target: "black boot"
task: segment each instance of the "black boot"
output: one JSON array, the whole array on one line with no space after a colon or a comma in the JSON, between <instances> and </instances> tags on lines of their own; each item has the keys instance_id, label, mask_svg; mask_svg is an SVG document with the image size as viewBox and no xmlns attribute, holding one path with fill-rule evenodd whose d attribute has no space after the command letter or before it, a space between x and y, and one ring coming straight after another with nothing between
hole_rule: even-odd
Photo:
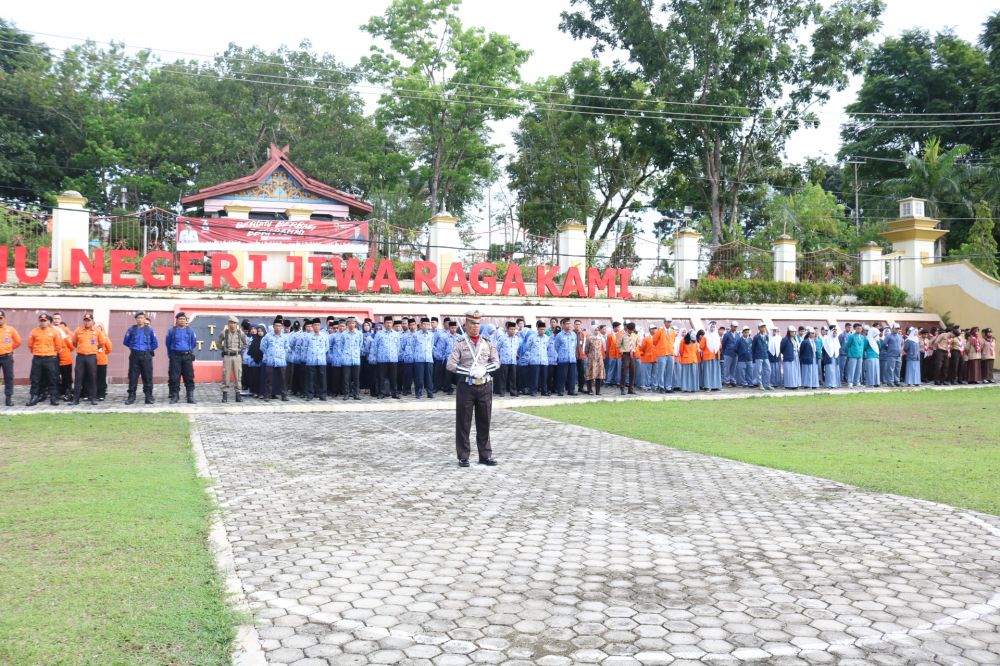
<instances>
[{"instance_id":1,"label":"black boot","mask_svg":"<svg viewBox=\"0 0 1000 666\"><path fill-rule=\"evenodd\" d=\"M26 406L30 407L36 405L39 401L39 396L36 394L31 394L29 400L26 404Z\"/></svg>"},{"instance_id":2,"label":"black boot","mask_svg":"<svg viewBox=\"0 0 1000 666\"><path fill-rule=\"evenodd\" d=\"M6 396L5 399L5 406L9 407L13 407L13 403L12 396Z\"/></svg>"},{"instance_id":3,"label":"black boot","mask_svg":"<svg viewBox=\"0 0 1000 666\"><path fill-rule=\"evenodd\" d=\"M51 394L50 397L50 405L54 406L58 406L60 404L59 399L59 397L55 394Z\"/></svg>"},{"instance_id":4,"label":"black boot","mask_svg":"<svg viewBox=\"0 0 1000 666\"><path fill-rule=\"evenodd\" d=\"M179 402L179 393L171 393L169 397L169 402L170 404L174 404Z\"/></svg>"},{"instance_id":5,"label":"black boot","mask_svg":"<svg viewBox=\"0 0 1000 666\"><path fill-rule=\"evenodd\" d=\"M191 390L186 392L186 402L189 404L196 404L196 402L194 398L194 392L195 391Z\"/></svg>"},{"instance_id":6,"label":"black boot","mask_svg":"<svg viewBox=\"0 0 1000 666\"><path fill-rule=\"evenodd\" d=\"M603 381L600 379L596 379L595 382L595 389L596 395L600 395Z\"/></svg>"},{"instance_id":7,"label":"black boot","mask_svg":"<svg viewBox=\"0 0 1000 666\"><path fill-rule=\"evenodd\" d=\"M223 390L222 395L222 402L227 404L228 400L228 392ZM237 392L237 396L239 395Z\"/></svg>"},{"instance_id":8,"label":"black boot","mask_svg":"<svg viewBox=\"0 0 1000 666\"><path fill-rule=\"evenodd\" d=\"M240 392L236 390L235 395L235 401L239 403L240 402L242 402L242 397Z\"/></svg>"},{"instance_id":9,"label":"black boot","mask_svg":"<svg viewBox=\"0 0 1000 666\"><path fill-rule=\"evenodd\" d=\"M135 393L129 393L125 402L126 405L130 405L134 404L136 400L136 396Z\"/></svg>"},{"instance_id":10,"label":"black boot","mask_svg":"<svg viewBox=\"0 0 1000 666\"><path fill-rule=\"evenodd\" d=\"M286 393L282 393L281 396L281 401L289 401L289 399Z\"/></svg>"}]
</instances>

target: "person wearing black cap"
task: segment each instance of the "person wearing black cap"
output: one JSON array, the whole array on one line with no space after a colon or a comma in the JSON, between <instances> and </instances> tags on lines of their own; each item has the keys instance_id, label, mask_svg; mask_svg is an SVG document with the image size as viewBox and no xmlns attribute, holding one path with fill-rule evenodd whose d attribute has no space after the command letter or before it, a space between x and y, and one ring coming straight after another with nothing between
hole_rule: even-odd
<instances>
[{"instance_id":1,"label":"person wearing black cap","mask_svg":"<svg viewBox=\"0 0 1000 666\"><path fill-rule=\"evenodd\" d=\"M21 344L21 338L17 330L6 322L5 312L0 309L0 371L4 375L5 406L13 406L12 400L14 384L14 352Z\"/></svg>"},{"instance_id":2,"label":"person wearing black cap","mask_svg":"<svg viewBox=\"0 0 1000 666\"><path fill-rule=\"evenodd\" d=\"M357 328L357 319L351 315L346 321L344 330L340 332L340 343L338 347L341 373L340 383L342 394L342 400L346 400L350 397L355 400L360 400L359 389L360 371L362 363L362 351L364 344L364 333Z\"/></svg>"},{"instance_id":3,"label":"person wearing black cap","mask_svg":"<svg viewBox=\"0 0 1000 666\"><path fill-rule=\"evenodd\" d=\"M430 326L431 322L429 318L423 317L420 324L420 329L413 334L413 347L415 396L418 400L421 396L421 392L426 392L427 399L432 399L434 390L433 369L434 360L433 355L435 335Z\"/></svg>"},{"instance_id":4,"label":"person wearing black cap","mask_svg":"<svg viewBox=\"0 0 1000 666\"><path fill-rule=\"evenodd\" d=\"M128 392L125 404L130 405L135 402L138 379L142 378L144 395L146 404L153 404L153 374L152 359L158 346L158 340L144 313L140 311L134 315L136 323L127 330L122 344L129 349Z\"/></svg>"},{"instance_id":5,"label":"person wearing black cap","mask_svg":"<svg viewBox=\"0 0 1000 666\"><path fill-rule=\"evenodd\" d=\"M76 351L75 382L72 405L78 405L85 386L90 405L97 405L97 355L100 348L108 345L109 341L104 333L96 329L92 314L88 312L83 315L83 325L75 330L71 337L71 344Z\"/></svg>"},{"instance_id":6,"label":"person wearing black cap","mask_svg":"<svg viewBox=\"0 0 1000 666\"><path fill-rule=\"evenodd\" d=\"M240 390L243 383L243 352L249 347L249 341L245 332L238 326L239 322L238 318L230 315L226 326L220 334L217 341L218 347L222 355L223 365L222 390L222 402L228 402L228 388L232 379L231 385L234 391L236 403L242 401ZM246 331L250 329L249 322L243 320L247 324Z\"/></svg>"},{"instance_id":7,"label":"person wearing black cap","mask_svg":"<svg viewBox=\"0 0 1000 666\"><path fill-rule=\"evenodd\" d=\"M48 394L51 405L59 405L59 383L60 379L58 363L58 356L63 348L64 341L62 335L52 327L53 316L43 312L38 319L38 327L32 330L28 337L27 346L33 356L30 377L31 381L30 398L26 406L33 406L39 402L42 395Z\"/></svg>"},{"instance_id":8,"label":"person wearing black cap","mask_svg":"<svg viewBox=\"0 0 1000 666\"><path fill-rule=\"evenodd\" d=\"M481 315L477 309L466 312L465 331L452 350L446 364L447 370L457 374L456 417L456 453L461 467L468 467L471 450L470 440L472 420L475 416L477 435L478 463L489 466L497 465L492 456L490 433L492 401L491 373L499 368L499 356L496 348L486 336L480 336Z\"/></svg>"},{"instance_id":9,"label":"person wearing black cap","mask_svg":"<svg viewBox=\"0 0 1000 666\"><path fill-rule=\"evenodd\" d=\"M170 401L171 405L179 401L180 383L182 377L185 385L187 403L195 404L194 391L195 387L193 363L198 345L197 336L188 325L188 319L185 312L178 312L175 316L175 326L168 331L166 338L166 345L168 353L169 365L168 380Z\"/></svg>"},{"instance_id":10,"label":"person wearing black cap","mask_svg":"<svg viewBox=\"0 0 1000 666\"><path fill-rule=\"evenodd\" d=\"M329 349L329 337L322 329L320 318L305 321L304 330L300 347L302 351L302 358L305 377L304 382L304 394L307 401L317 398L322 401L327 401L327 353Z\"/></svg>"},{"instance_id":11,"label":"person wearing black cap","mask_svg":"<svg viewBox=\"0 0 1000 666\"><path fill-rule=\"evenodd\" d=\"M267 333L261 341L260 348L262 355L261 380L261 398L266 401L280 396L282 401L288 401L284 372L287 365L287 349L289 336L283 332L283 318L279 315L274 319L273 331Z\"/></svg>"}]
</instances>

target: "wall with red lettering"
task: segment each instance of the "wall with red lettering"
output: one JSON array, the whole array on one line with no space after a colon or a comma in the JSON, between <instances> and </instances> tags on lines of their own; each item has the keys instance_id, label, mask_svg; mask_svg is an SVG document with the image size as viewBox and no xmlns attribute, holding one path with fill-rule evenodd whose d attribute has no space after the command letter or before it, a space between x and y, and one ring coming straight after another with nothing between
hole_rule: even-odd
<instances>
[{"instance_id":1,"label":"wall with red lettering","mask_svg":"<svg viewBox=\"0 0 1000 666\"><path fill-rule=\"evenodd\" d=\"M27 345L30 333L36 327L39 313L47 312L52 313L56 310L36 309L15 309L7 307L2 307L5 313L7 323L18 331L22 341L21 346L14 352L15 372L15 383L20 384L30 384L30 374L32 357ZM63 321L72 331L82 324L83 310L76 310L60 309Z\"/></svg>"}]
</instances>

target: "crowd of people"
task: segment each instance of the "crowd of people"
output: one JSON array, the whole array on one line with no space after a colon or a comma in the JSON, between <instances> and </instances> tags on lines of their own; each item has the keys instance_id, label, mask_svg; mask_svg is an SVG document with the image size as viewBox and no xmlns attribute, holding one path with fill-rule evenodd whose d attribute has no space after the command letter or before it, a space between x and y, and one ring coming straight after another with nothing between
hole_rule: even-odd
<instances>
[{"instance_id":1,"label":"crowd of people","mask_svg":"<svg viewBox=\"0 0 1000 666\"><path fill-rule=\"evenodd\" d=\"M520 317L497 327L484 322L480 332L496 345L500 364L492 373L495 396L599 394L610 385L626 396L641 391L665 393L715 391L734 386L768 391L824 388L992 383L996 344L991 329L947 327L902 331L899 325L853 323L840 330L836 327L790 326L783 332L762 322L752 328L733 321L728 328L711 321L703 331L677 327L669 317L644 329L631 322L584 326L582 320L556 319L527 323ZM366 319L326 317L292 321L280 315L268 323L231 318L215 342L223 361L222 402L247 396L263 400L288 400L290 394L308 400L360 400L364 394L376 399L432 398L437 394L453 395L457 376L447 370L447 359L464 334L456 321L438 317ZM42 313L26 341L32 354L30 406L42 401L79 403L84 398L94 404L106 398L108 356L114 348L103 325L87 312L74 330L57 314ZM194 361L200 344L184 312L179 312L164 341L169 361L169 401L179 402L182 382L188 403L195 403ZM129 350L129 382L126 404L134 404L141 379L146 404L154 403L152 361L160 343L144 313L139 312L123 337L123 346ZM0 368L5 378L5 405L13 405L13 352L22 340L0 310Z\"/></svg>"}]
</instances>

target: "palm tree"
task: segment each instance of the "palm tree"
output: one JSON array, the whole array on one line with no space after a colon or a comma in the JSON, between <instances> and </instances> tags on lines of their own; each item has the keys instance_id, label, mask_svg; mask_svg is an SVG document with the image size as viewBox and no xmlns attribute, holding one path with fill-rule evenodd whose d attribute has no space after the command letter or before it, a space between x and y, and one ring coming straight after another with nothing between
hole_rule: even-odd
<instances>
[{"instance_id":1,"label":"palm tree","mask_svg":"<svg viewBox=\"0 0 1000 666\"><path fill-rule=\"evenodd\" d=\"M921 156L907 155L904 160L908 175L902 178L888 179L884 184L887 188L904 196L918 197L926 200L928 216L936 218L940 216L942 204L957 204L972 212L971 203L964 194L964 184L977 174L977 168L956 163L970 152L971 147L965 144L960 144L942 153L939 137L931 137L927 142Z\"/></svg>"}]
</instances>

